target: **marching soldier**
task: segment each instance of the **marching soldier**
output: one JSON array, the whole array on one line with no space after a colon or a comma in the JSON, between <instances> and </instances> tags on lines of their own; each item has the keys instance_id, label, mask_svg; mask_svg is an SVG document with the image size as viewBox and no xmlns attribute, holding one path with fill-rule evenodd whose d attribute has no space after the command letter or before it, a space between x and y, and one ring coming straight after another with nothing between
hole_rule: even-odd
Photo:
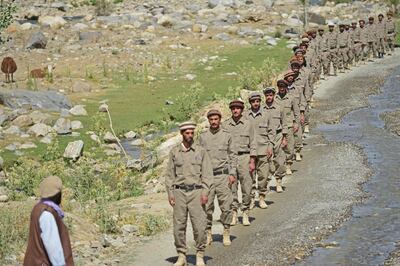
<instances>
[{"instance_id":1,"label":"marching soldier","mask_svg":"<svg viewBox=\"0 0 400 266\"><path fill-rule=\"evenodd\" d=\"M321 79L326 79L327 76L329 76L330 68L330 57L329 59L330 53L330 48L325 33L324 35L324 30L321 26L318 31L318 38L320 45L320 49L321 63L323 71L323 78Z\"/></svg>"},{"instance_id":2,"label":"marching soldier","mask_svg":"<svg viewBox=\"0 0 400 266\"><path fill-rule=\"evenodd\" d=\"M361 32L360 28L357 27L357 22L353 22L350 24L352 24L351 28L353 39L353 50L355 62L355 64L358 64L362 56L362 49L361 36Z\"/></svg>"},{"instance_id":3,"label":"marching soldier","mask_svg":"<svg viewBox=\"0 0 400 266\"><path fill-rule=\"evenodd\" d=\"M242 194L242 211L243 215L242 223L246 226L250 225L249 216L249 211L251 200L251 194L253 182L252 175L255 169L256 149L256 142L254 129L250 121L243 117L244 102L240 100L232 100L229 105L232 115L231 117L223 123L223 128L227 130L231 134L238 160L237 171L237 177L240 182ZM233 189L233 196L234 200L233 205L233 216L231 225L236 225L237 221L237 212L239 207L238 196L238 182L235 182L232 187Z\"/></svg>"},{"instance_id":4,"label":"marching soldier","mask_svg":"<svg viewBox=\"0 0 400 266\"><path fill-rule=\"evenodd\" d=\"M390 10L387 14L386 26L387 34L387 41L388 49L388 53L390 56L393 51L394 53L394 46L396 34L396 26L395 22L392 18L393 14Z\"/></svg>"},{"instance_id":5,"label":"marching soldier","mask_svg":"<svg viewBox=\"0 0 400 266\"><path fill-rule=\"evenodd\" d=\"M329 30L325 35L326 40L329 48L329 53L328 60L325 67L328 71L328 75L330 71L330 63L332 63L334 71L334 76L338 75L337 74L337 70L338 52L338 34L335 30L335 26L332 21L328 23Z\"/></svg>"},{"instance_id":6,"label":"marching soldier","mask_svg":"<svg viewBox=\"0 0 400 266\"><path fill-rule=\"evenodd\" d=\"M386 24L384 20L383 21L384 16L383 14L379 14L378 17L378 23L377 21L375 28L376 26L377 40L378 40L377 45L378 58L383 58L383 56L385 53L386 43L386 39L387 33Z\"/></svg>"},{"instance_id":7,"label":"marching soldier","mask_svg":"<svg viewBox=\"0 0 400 266\"><path fill-rule=\"evenodd\" d=\"M360 19L359 22L359 28L360 40L362 49L361 56L362 61L365 63L365 60L367 60L369 46L368 48L368 30L365 26L365 21L364 19Z\"/></svg>"},{"instance_id":8,"label":"marching soldier","mask_svg":"<svg viewBox=\"0 0 400 266\"><path fill-rule=\"evenodd\" d=\"M377 58L377 35L376 28L374 22L374 17L369 17L369 22L367 27L366 28L367 38L366 55L369 60L371 58L369 57Z\"/></svg>"},{"instance_id":9,"label":"marching soldier","mask_svg":"<svg viewBox=\"0 0 400 266\"><path fill-rule=\"evenodd\" d=\"M270 172L275 176L276 180L276 191L279 193L283 192L282 185L282 180L286 172L286 168L285 164L286 156L283 150L287 145L288 140L287 139L288 129L287 125L286 114L283 107L273 100L275 100L276 89L272 87L268 87L263 90L265 97L265 106L263 107L263 111L269 118L270 123L269 124L273 138L272 137L273 151L273 158L270 162Z\"/></svg>"},{"instance_id":10,"label":"marching soldier","mask_svg":"<svg viewBox=\"0 0 400 266\"><path fill-rule=\"evenodd\" d=\"M205 233L207 221L205 206L208 201L209 190L212 186L213 178L211 160L205 149L193 142L194 132L196 125L192 122L186 122L179 125L182 138L182 142L170 151L165 181L168 198L170 204L173 208L173 228L175 244L178 254L178 259L174 265L177 266L182 266L186 265L186 253L187 251L186 238L187 219L189 215L192 224L194 237L197 251L196 258L196 265L200 266L205 265L204 260L204 253L206 245L206 237Z\"/></svg>"},{"instance_id":11,"label":"marching soldier","mask_svg":"<svg viewBox=\"0 0 400 266\"><path fill-rule=\"evenodd\" d=\"M214 177L214 181L210 189L208 201L206 208L207 218L207 225L206 229L207 235L207 245L212 244L212 220L215 207L214 202L215 198L217 198L221 211L221 215L220 220L224 228L223 235L223 245L227 246L231 245L230 234L230 225L232 221L232 209L233 197L231 187L236 181L236 171L237 159L234 150L234 144L232 140L232 137L225 129L221 128L221 120L222 116L219 110L211 110L206 114L210 125L209 129L202 133L199 140L200 144L207 152L211 158L212 169Z\"/></svg>"},{"instance_id":12,"label":"marching soldier","mask_svg":"<svg viewBox=\"0 0 400 266\"><path fill-rule=\"evenodd\" d=\"M283 107L287 118L287 125L288 129L287 138L287 145L284 149L286 156L286 174L291 176L292 172L291 167L292 166L295 154L294 150L295 144L294 134L299 130L300 120L300 112L299 105L296 100L293 94L288 94L288 83L284 80L278 80L277 82L278 92L275 97L275 101Z\"/></svg>"},{"instance_id":13,"label":"marching soldier","mask_svg":"<svg viewBox=\"0 0 400 266\"><path fill-rule=\"evenodd\" d=\"M338 44L338 55L339 69L341 73L344 73L345 69L348 69L348 54L349 40L349 36L347 31L345 31L345 24L346 23L342 22L339 25Z\"/></svg>"},{"instance_id":14,"label":"marching soldier","mask_svg":"<svg viewBox=\"0 0 400 266\"><path fill-rule=\"evenodd\" d=\"M354 44L354 40L355 36L354 35L355 33L353 28L351 27L349 22L346 22L345 29L348 34L349 38L348 56L348 61L347 63L349 67L352 66L355 58ZM355 23L355 24L357 23L353 22L351 24Z\"/></svg>"},{"instance_id":15,"label":"marching soldier","mask_svg":"<svg viewBox=\"0 0 400 266\"><path fill-rule=\"evenodd\" d=\"M250 209L254 208L255 202L255 195L258 188L259 200L259 207L265 210L268 206L265 200L268 191L269 173L269 161L273 153L272 144L272 137L270 128L268 118L263 112L263 108L261 108L261 94L257 92L254 92L249 95L250 108L246 114L246 118L250 121L254 128L256 141L256 167L255 171L256 175L253 174L253 182L252 197L250 207Z\"/></svg>"}]
</instances>

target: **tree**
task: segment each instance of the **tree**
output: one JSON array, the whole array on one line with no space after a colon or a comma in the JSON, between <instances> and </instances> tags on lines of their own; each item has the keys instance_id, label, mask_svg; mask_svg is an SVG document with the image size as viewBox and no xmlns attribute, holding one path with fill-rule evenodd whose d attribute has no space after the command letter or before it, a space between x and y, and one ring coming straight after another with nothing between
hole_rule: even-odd
<instances>
[{"instance_id":1,"label":"tree","mask_svg":"<svg viewBox=\"0 0 400 266\"><path fill-rule=\"evenodd\" d=\"M14 4L15 0L0 0L0 43L4 43L5 41L3 37L2 38L3 32L13 21L13 16L16 10L16 5Z\"/></svg>"}]
</instances>

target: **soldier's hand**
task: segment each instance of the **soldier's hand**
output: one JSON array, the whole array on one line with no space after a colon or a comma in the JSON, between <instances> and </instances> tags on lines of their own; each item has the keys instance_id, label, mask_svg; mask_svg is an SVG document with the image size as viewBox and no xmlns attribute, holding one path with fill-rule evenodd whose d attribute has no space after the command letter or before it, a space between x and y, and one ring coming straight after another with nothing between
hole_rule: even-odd
<instances>
[{"instance_id":1,"label":"soldier's hand","mask_svg":"<svg viewBox=\"0 0 400 266\"><path fill-rule=\"evenodd\" d=\"M230 175L229 174L228 179L229 185L233 185L231 184L235 183L236 179L234 176Z\"/></svg>"},{"instance_id":2,"label":"soldier's hand","mask_svg":"<svg viewBox=\"0 0 400 266\"><path fill-rule=\"evenodd\" d=\"M176 205L175 204L175 197L173 196L169 196L169 204L172 206Z\"/></svg>"},{"instance_id":3,"label":"soldier's hand","mask_svg":"<svg viewBox=\"0 0 400 266\"><path fill-rule=\"evenodd\" d=\"M304 114L301 114L300 118L300 122L303 126L305 122L305 118Z\"/></svg>"},{"instance_id":4,"label":"soldier's hand","mask_svg":"<svg viewBox=\"0 0 400 266\"><path fill-rule=\"evenodd\" d=\"M206 195L201 195L200 201L201 203L201 205L206 205L208 201L208 196Z\"/></svg>"},{"instance_id":5,"label":"soldier's hand","mask_svg":"<svg viewBox=\"0 0 400 266\"><path fill-rule=\"evenodd\" d=\"M293 128L294 133L297 133L299 129L298 125L296 123L295 125L294 123Z\"/></svg>"},{"instance_id":6,"label":"soldier's hand","mask_svg":"<svg viewBox=\"0 0 400 266\"><path fill-rule=\"evenodd\" d=\"M273 152L272 148L268 148L266 152L267 157L270 158L272 157L273 153Z\"/></svg>"},{"instance_id":7,"label":"soldier's hand","mask_svg":"<svg viewBox=\"0 0 400 266\"><path fill-rule=\"evenodd\" d=\"M253 173L256 167L255 168L255 164L254 160L250 160L249 165L249 172L252 173Z\"/></svg>"},{"instance_id":8,"label":"soldier's hand","mask_svg":"<svg viewBox=\"0 0 400 266\"><path fill-rule=\"evenodd\" d=\"M286 137L285 136L282 140L281 145L281 147L286 147L288 143L288 141Z\"/></svg>"}]
</instances>

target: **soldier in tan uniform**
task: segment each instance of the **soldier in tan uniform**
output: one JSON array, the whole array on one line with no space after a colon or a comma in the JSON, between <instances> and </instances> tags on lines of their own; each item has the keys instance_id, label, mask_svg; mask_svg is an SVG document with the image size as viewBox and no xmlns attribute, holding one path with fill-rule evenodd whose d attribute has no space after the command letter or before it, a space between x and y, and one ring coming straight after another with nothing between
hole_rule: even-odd
<instances>
[{"instance_id":1,"label":"soldier in tan uniform","mask_svg":"<svg viewBox=\"0 0 400 266\"><path fill-rule=\"evenodd\" d=\"M376 28L374 22L374 17L369 17L369 22L367 26L366 25L367 40L366 53L367 59L370 59L372 55L373 58L377 58L377 35Z\"/></svg>"},{"instance_id":2,"label":"soldier in tan uniform","mask_svg":"<svg viewBox=\"0 0 400 266\"><path fill-rule=\"evenodd\" d=\"M393 14L390 10L387 14L386 26L387 34L387 39L388 53L390 56L393 51L394 53L394 47L396 35L396 24L394 20L392 18Z\"/></svg>"},{"instance_id":3,"label":"soldier in tan uniform","mask_svg":"<svg viewBox=\"0 0 400 266\"><path fill-rule=\"evenodd\" d=\"M341 73L344 73L345 69L348 69L348 58L349 40L349 36L347 31L345 31L345 24L346 23L342 22L339 24L339 28L338 41L337 39L338 45L338 67Z\"/></svg>"},{"instance_id":4,"label":"soldier in tan uniform","mask_svg":"<svg viewBox=\"0 0 400 266\"><path fill-rule=\"evenodd\" d=\"M387 38L385 37L387 36L386 23L383 19L384 19L384 15L383 14L379 14L378 17L378 21L375 26L376 30L377 38L377 46L378 58L383 58L384 54L385 54L386 42Z\"/></svg>"},{"instance_id":5,"label":"soldier in tan uniform","mask_svg":"<svg viewBox=\"0 0 400 266\"><path fill-rule=\"evenodd\" d=\"M361 58L364 63L367 59L368 47L368 30L366 26L365 25L365 21L364 19L360 19L359 22L359 30L361 46L362 47Z\"/></svg>"},{"instance_id":6,"label":"soldier in tan uniform","mask_svg":"<svg viewBox=\"0 0 400 266\"><path fill-rule=\"evenodd\" d=\"M287 145L284 149L286 156L286 174L291 176L292 172L291 167L292 166L295 154L295 143L294 134L299 130L300 122L300 109L298 104L293 94L288 94L288 83L284 80L278 80L277 82L278 92L275 97L275 101L283 107L286 115L288 131L287 136Z\"/></svg>"},{"instance_id":7,"label":"soldier in tan uniform","mask_svg":"<svg viewBox=\"0 0 400 266\"><path fill-rule=\"evenodd\" d=\"M318 37L320 46L320 51L321 63L323 71L323 75L322 79L326 79L327 76L329 76L330 68L330 58L329 60L330 53L330 49L325 33L324 35L324 30L321 26L318 31Z\"/></svg>"},{"instance_id":8,"label":"soldier in tan uniform","mask_svg":"<svg viewBox=\"0 0 400 266\"><path fill-rule=\"evenodd\" d=\"M255 169L256 151L256 142L254 129L250 121L243 117L244 102L240 100L232 100L229 105L232 115L228 120L224 121L223 128L225 129L231 134L238 160L237 171L237 177L241 187L242 195L242 208L241 208L243 215L242 223L246 226L250 225L249 216L249 210L251 202L251 194L253 181L252 176ZM233 216L231 225L236 225L237 221L237 214L239 206L238 195L238 182L235 182L232 187L234 200L233 205Z\"/></svg>"},{"instance_id":9,"label":"soldier in tan uniform","mask_svg":"<svg viewBox=\"0 0 400 266\"><path fill-rule=\"evenodd\" d=\"M265 104L263 108L263 112L269 117L269 126L272 132L273 156L272 160L270 160L270 172L275 176L276 180L276 191L279 193L283 192L282 185L282 180L286 173L286 167L285 165L286 157L285 153L283 149L286 148L288 142L287 138L288 130L285 110L283 106L279 105L275 100L276 89L272 87L268 87L263 90L265 97Z\"/></svg>"},{"instance_id":10,"label":"soldier in tan uniform","mask_svg":"<svg viewBox=\"0 0 400 266\"><path fill-rule=\"evenodd\" d=\"M360 28L357 27L357 22L352 22L351 28L353 39L353 50L355 63L356 65L360 62L362 55L362 50L361 35L360 37L361 33Z\"/></svg>"},{"instance_id":11,"label":"soldier in tan uniform","mask_svg":"<svg viewBox=\"0 0 400 266\"><path fill-rule=\"evenodd\" d=\"M207 245L210 245L212 241L212 220L215 207L214 204L215 197L217 198L221 212L220 220L224 228L223 235L223 243L225 247L231 245L230 234L230 224L232 221L232 209L233 197L231 187L236 181L236 172L237 158L234 149L234 144L232 141L232 137L225 129L221 128L221 120L222 116L219 110L210 110L207 114L210 127L200 135L199 143L205 149L211 158L211 164L213 169L214 181L210 189L208 201L206 208L207 218Z\"/></svg>"},{"instance_id":12,"label":"soldier in tan uniform","mask_svg":"<svg viewBox=\"0 0 400 266\"><path fill-rule=\"evenodd\" d=\"M325 63L327 64L325 68L330 72L330 63L332 63L334 71L334 76L338 75L337 74L338 53L338 34L335 30L335 25L331 22L327 25L329 26L329 30L325 35L326 40L329 48L329 52L328 61Z\"/></svg>"},{"instance_id":13,"label":"soldier in tan uniform","mask_svg":"<svg viewBox=\"0 0 400 266\"><path fill-rule=\"evenodd\" d=\"M211 160L205 149L193 142L194 132L196 125L191 122L185 122L180 125L180 131L183 138L182 142L170 151L165 180L169 203L173 208L173 229L176 248L179 256L175 266L182 266L186 265L186 253L187 251L186 238L187 219L189 215L192 224L194 237L196 244L197 253L196 258L196 266L204 265L204 253L206 245L206 236L205 232L207 222L205 206L208 201L209 192L213 182L213 177Z\"/></svg>"},{"instance_id":14,"label":"soldier in tan uniform","mask_svg":"<svg viewBox=\"0 0 400 266\"><path fill-rule=\"evenodd\" d=\"M348 55L348 61L347 63L349 67L350 68L353 64L355 56L354 47L354 33L353 28L350 28L350 23L347 21L345 25L345 31L348 33L349 39Z\"/></svg>"},{"instance_id":15,"label":"soldier in tan uniform","mask_svg":"<svg viewBox=\"0 0 400 266\"><path fill-rule=\"evenodd\" d=\"M263 113L263 109L261 106L261 94L257 92L252 92L249 96L250 109L246 112L246 117L252 124L254 128L256 140L256 167L255 171L256 175L253 174L253 181L252 198L250 206L250 209L254 208L256 191L258 190L259 198L259 207L263 209L267 208L268 206L265 200L268 189L270 166L269 161L273 154L272 139L272 132L269 126L268 117Z\"/></svg>"}]
</instances>

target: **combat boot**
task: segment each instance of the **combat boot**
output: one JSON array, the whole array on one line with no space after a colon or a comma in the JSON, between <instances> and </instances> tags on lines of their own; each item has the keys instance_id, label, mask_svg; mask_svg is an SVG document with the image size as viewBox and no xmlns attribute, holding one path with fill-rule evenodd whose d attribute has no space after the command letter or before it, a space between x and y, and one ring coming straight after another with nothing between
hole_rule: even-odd
<instances>
[{"instance_id":1,"label":"combat boot","mask_svg":"<svg viewBox=\"0 0 400 266\"><path fill-rule=\"evenodd\" d=\"M304 133L309 133L309 125L305 125L304 128Z\"/></svg>"},{"instance_id":2,"label":"combat boot","mask_svg":"<svg viewBox=\"0 0 400 266\"><path fill-rule=\"evenodd\" d=\"M249 216L249 211L247 210L243 212L242 219L242 223L244 226L248 226L250 225Z\"/></svg>"},{"instance_id":3,"label":"combat boot","mask_svg":"<svg viewBox=\"0 0 400 266\"><path fill-rule=\"evenodd\" d=\"M186 266L187 264L186 255L182 253L179 253L177 261L176 260L175 264L172 265L174 266Z\"/></svg>"},{"instance_id":4,"label":"combat boot","mask_svg":"<svg viewBox=\"0 0 400 266\"><path fill-rule=\"evenodd\" d=\"M235 226L237 223L238 218L237 215L237 211L235 210L233 211L232 220L230 224L231 226Z\"/></svg>"},{"instance_id":5,"label":"combat boot","mask_svg":"<svg viewBox=\"0 0 400 266\"><path fill-rule=\"evenodd\" d=\"M224 228L223 235L223 245L225 246L229 246L231 245L230 234L230 229L226 228L225 230Z\"/></svg>"},{"instance_id":6,"label":"combat boot","mask_svg":"<svg viewBox=\"0 0 400 266\"><path fill-rule=\"evenodd\" d=\"M251 211L255 206L255 200L253 196L251 199L251 202L249 208Z\"/></svg>"},{"instance_id":7,"label":"combat boot","mask_svg":"<svg viewBox=\"0 0 400 266\"><path fill-rule=\"evenodd\" d=\"M283 192L282 183L282 179L280 178L278 179L277 177L276 182L276 191L277 193L281 193Z\"/></svg>"},{"instance_id":8,"label":"combat boot","mask_svg":"<svg viewBox=\"0 0 400 266\"><path fill-rule=\"evenodd\" d=\"M286 175L292 175L293 173L291 169L292 163L287 163L286 166Z\"/></svg>"},{"instance_id":9,"label":"combat boot","mask_svg":"<svg viewBox=\"0 0 400 266\"><path fill-rule=\"evenodd\" d=\"M261 209L265 209L269 207L268 206L265 200L265 196L264 195L260 195L259 198L259 206Z\"/></svg>"},{"instance_id":10,"label":"combat boot","mask_svg":"<svg viewBox=\"0 0 400 266\"><path fill-rule=\"evenodd\" d=\"M301 155L300 152L296 152L296 161L302 161Z\"/></svg>"},{"instance_id":11,"label":"combat boot","mask_svg":"<svg viewBox=\"0 0 400 266\"><path fill-rule=\"evenodd\" d=\"M204 251L198 251L196 255L196 266L205 266L204 257Z\"/></svg>"},{"instance_id":12,"label":"combat boot","mask_svg":"<svg viewBox=\"0 0 400 266\"><path fill-rule=\"evenodd\" d=\"M207 230L206 229L207 240L206 245L208 245L206 246L211 245L212 241L213 242L211 229Z\"/></svg>"}]
</instances>

